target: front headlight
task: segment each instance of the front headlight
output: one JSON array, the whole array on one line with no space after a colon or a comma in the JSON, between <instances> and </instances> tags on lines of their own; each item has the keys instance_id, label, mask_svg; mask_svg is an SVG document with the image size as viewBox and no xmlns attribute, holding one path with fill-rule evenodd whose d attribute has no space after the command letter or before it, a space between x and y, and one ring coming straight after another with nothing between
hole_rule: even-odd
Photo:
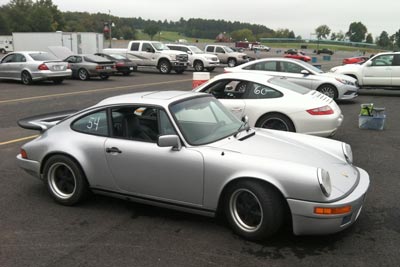
<instances>
[{"instance_id":1,"label":"front headlight","mask_svg":"<svg viewBox=\"0 0 400 267\"><path fill-rule=\"evenodd\" d=\"M331 193L332 188L331 186L331 182L329 172L323 169L319 168L318 171L318 181L321 188L321 190L326 197L329 197Z\"/></svg>"},{"instance_id":2,"label":"front headlight","mask_svg":"<svg viewBox=\"0 0 400 267\"><path fill-rule=\"evenodd\" d=\"M171 55L169 56L171 60L176 60L176 55Z\"/></svg>"},{"instance_id":3,"label":"front headlight","mask_svg":"<svg viewBox=\"0 0 400 267\"><path fill-rule=\"evenodd\" d=\"M346 85L354 85L354 83L348 80L340 78L335 78L336 80Z\"/></svg>"},{"instance_id":4,"label":"front headlight","mask_svg":"<svg viewBox=\"0 0 400 267\"><path fill-rule=\"evenodd\" d=\"M353 162L353 157L352 150L350 145L345 143L342 143L342 148L344 156L346 160L349 164L352 164Z\"/></svg>"}]
</instances>

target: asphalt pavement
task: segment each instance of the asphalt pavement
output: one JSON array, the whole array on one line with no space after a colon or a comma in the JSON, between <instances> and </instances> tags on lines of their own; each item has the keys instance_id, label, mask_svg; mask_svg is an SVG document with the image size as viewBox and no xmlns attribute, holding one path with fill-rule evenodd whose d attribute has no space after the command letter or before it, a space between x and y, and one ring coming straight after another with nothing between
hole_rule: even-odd
<instances>
[{"instance_id":1,"label":"asphalt pavement","mask_svg":"<svg viewBox=\"0 0 400 267\"><path fill-rule=\"evenodd\" d=\"M21 129L16 124L17 119L37 114L70 109L80 109L96 103L106 97L130 92L156 90L191 90L192 73L162 75L152 70L138 72L128 77L122 76L112 77L107 82L95 79L85 82L70 79L58 86L48 83L25 86L15 82L0 82L0 266L177 266L397 266L400 261L400 211L398 202L400 193L400 107L399 91L378 90L368 91L362 90L357 100L338 103L345 117L343 125L333 138L351 144L353 151L355 164L369 172L371 184L363 210L357 222L350 228L340 233L327 236L294 236L287 227L272 239L257 243L247 241L233 234L224 220L204 217L132 203L107 197L93 196L86 202L76 207L65 207L57 204L49 197L42 182L28 175L17 167L15 159L21 145L37 132ZM385 107L387 115L384 131L362 130L358 127L359 104L371 102L376 106ZM220 67L216 72L223 72Z\"/></svg>"}]
</instances>

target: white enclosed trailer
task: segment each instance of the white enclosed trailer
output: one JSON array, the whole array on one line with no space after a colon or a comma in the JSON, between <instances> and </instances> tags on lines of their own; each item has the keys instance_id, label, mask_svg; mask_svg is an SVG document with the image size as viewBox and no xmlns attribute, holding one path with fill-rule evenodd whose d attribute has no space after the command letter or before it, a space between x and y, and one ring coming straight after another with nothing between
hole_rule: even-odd
<instances>
[{"instance_id":1,"label":"white enclosed trailer","mask_svg":"<svg viewBox=\"0 0 400 267\"><path fill-rule=\"evenodd\" d=\"M13 40L12 35L0 35L0 53L3 54L10 52L12 52L14 50L13 47Z\"/></svg>"}]
</instances>

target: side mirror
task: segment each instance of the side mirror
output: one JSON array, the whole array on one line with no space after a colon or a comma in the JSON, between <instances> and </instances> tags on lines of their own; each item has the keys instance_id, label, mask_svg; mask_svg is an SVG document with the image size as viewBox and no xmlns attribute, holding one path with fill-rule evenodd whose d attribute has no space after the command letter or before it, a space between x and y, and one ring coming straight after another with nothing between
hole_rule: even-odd
<instances>
[{"instance_id":1,"label":"side mirror","mask_svg":"<svg viewBox=\"0 0 400 267\"><path fill-rule=\"evenodd\" d=\"M246 124L248 124L249 119L247 115L246 115L242 117L241 121L245 123Z\"/></svg>"},{"instance_id":2,"label":"side mirror","mask_svg":"<svg viewBox=\"0 0 400 267\"><path fill-rule=\"evenodd\" d=\"M370 66L372 66L372 61L368 61L364 64L369 67Z\"/></svg>"},{"instance_id":3,"label":"side mirror","mask_svg":"<svg viewBox=\"0 0 400 267\"><path fill-rule=\"evenodd\" d=\"M173 147L171 148L175 151L180 151L182 147L181 141L177 135L162 135L158 137L157 145L160 147Z\"/></svg>"},{"instance_id":4,"label":"side mirror","mask_svg":"<svg viewBox=\"0 0 400 267\"><path fill-rule=\"evenodd\" d=\"M304 75L309 75L310 73L310 72L304 69L303 70L302 69L300 73Z\"/></svg>"},{"instance_id":5,"label":"side mirror","mask_svg":"<svg viewBox=\"0 0 400 267\"><path fill-rule=\"evenodd\" d=\"M192 55L193 55L193 52L189 50L188 49L187 54Z\"/></svg>"}]
</instances>

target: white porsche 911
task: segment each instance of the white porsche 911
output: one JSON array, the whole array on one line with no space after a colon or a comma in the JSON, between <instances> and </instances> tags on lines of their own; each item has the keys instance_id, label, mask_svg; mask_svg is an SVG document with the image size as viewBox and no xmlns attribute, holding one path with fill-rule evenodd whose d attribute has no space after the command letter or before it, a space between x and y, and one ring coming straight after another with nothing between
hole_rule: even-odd
<instances>
[{"instance_id":1,"label":"white porsche 911","mask_svg":"<svg viewBox=\"0 0 400 267\"><path fill-rule=\"evenodd\" d=\"M204 92L212 94L217 98L233 113L239 118L247 115L251 126L256 127L279 130L302 133L326 137L333 136L341 125L343 120L343 116L339 107L333 99L317 91L308 89L288 81L284 78L268 76L259 74L243 73L226 73L217 76L205 83L194 89L197 92Z\"/></svg>"}]
</instances>

